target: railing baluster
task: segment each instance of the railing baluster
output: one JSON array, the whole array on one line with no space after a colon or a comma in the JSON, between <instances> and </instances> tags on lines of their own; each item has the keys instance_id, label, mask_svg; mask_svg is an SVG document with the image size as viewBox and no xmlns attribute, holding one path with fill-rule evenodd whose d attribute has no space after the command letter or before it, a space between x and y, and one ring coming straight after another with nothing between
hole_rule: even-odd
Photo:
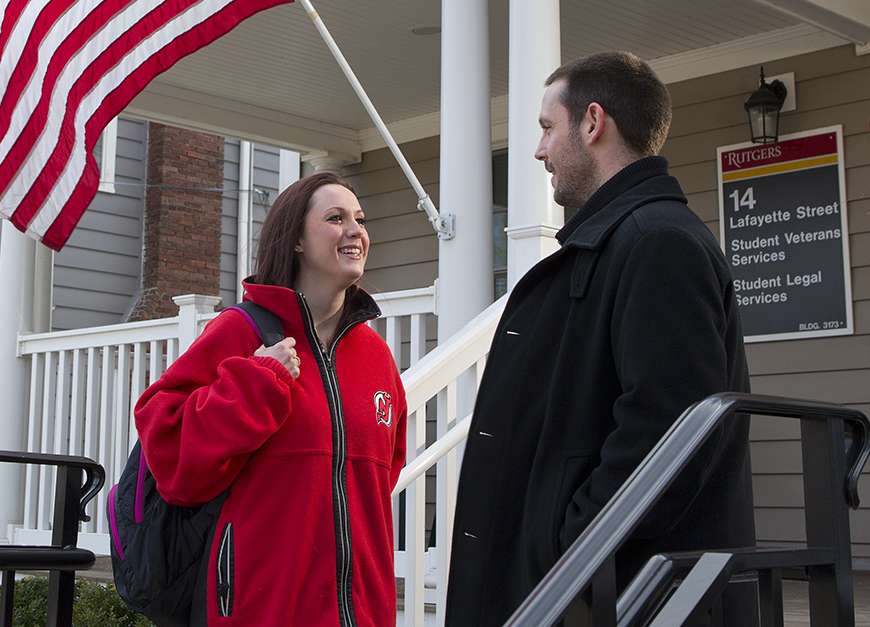
<instances>
[{"instance_id":1,"label":"railing baluster","mask_svg":"<svg viewBox=\"0 0 870 627\"><path fill-rule=\"evenodd\" d=\"M71 379L70 414L70 437L69 454L79 456L83 454L83 422L83 405L85 389L85 379L83 375L82 349L75 349L73 353Z\"/></svg>"},{"instance_id":2,"label":"railing baluster","mask_svg":"<svg viewBox=\"0 0 870 627\"><path fill-rule=\"evenodd\" d=\"M426 478L425 473L420 476L406 489L405 496L405 625L409 627L422 627L424 623L425 597L425 572ZM408 417L407 434L406 438L408 463L416 458L425 448L426 406Z\"/></svg>"},{"instance_id":3,"label":"railing baluster","mask_svg":"<svg viewBox=\"0 0 870 627\"><path fill-rule=\"evenodd\" d=\"M85 387L84 443L84 456L93 459L97 458L99 447L99 377L97 355L97 349L91 346L87 351ZM91 520L85 523L84 530L88 532L96 532L96 526L97 514L103 509L98 501L96 505L91 507Z\"/></svg>"},{"instance_id":4,"label":"railing baluster","mask_svg":"<svg viewBox=\"0 0 870 627\"><path fill-rule=\"evenodd\" d=\"M485 356L479 360L475 364L475 369L476 389L479 389L482 378L484 373L486 362L487 360Z\"/></svg>"},{"instance_id":5,"label":"railing baluster","mask_svg":"<svg viewBox=\"0 0 870 627\"><path fill-rule=\"evenodd\" d=\"M114 379L115 384L114 423L114 450L113 483L120 477L128 455L129 400L130 352L128 344L122 344L118 346L117 363Z\"/></svg>"},{"instance_id":6,"label":"railing baluster","mask_svg":"<svg viewBox=\"0 0 870 627\"><path fill-rule=\"evenodd\" d=\"M390 350L397 367L401 369L401 332L400 319L395 316L390 316L385 318L385 342ZM398 495L393 499L392 506L392 516L394 540L394 546L399 547L399 540L401 504L400 498Z\"/></svg>"},{"instance_id":7,"label":"railing baluster","mask_svg":"<svg viewBox=\"0 0 870 627\"><path fill-rule=\"evenodd\" d=\"M2 573L2 585L3 589L2 596L2 614L0 614L0 627L13 627L14 605L15 571L11 570L4 570Z\"/></svg>"},{"instance_id":8,"label":"railing baluster","mask_svg":"<svg viewBox=\"0 0 870 627\"><path fill-rule=\"evenodd\" d=\"M425 314L415 314L411 316L410 329L410 366L414 365L426 354L426 335Z\"/></svg>"},{"instance_id":9,"label":"railing baluster","mask_svg":"<svg viewBox=\"0 0 870 627\"><path fill-rule=\"evenodd\" d=\"M54 399L56 391L55 353L47 352L44 359L43 391L41 440L39 452L51 453L53 449L54 423ZM41 530L48 530L50 526L50 519L52 503L52 493L54 481L54 469L42 466L40 470L38 505L37 528Z\"/></svg>"},{"instance_id":10,"label":"railing baluster","mask_svg":"<svg viewBox=\"0 0 870 627\"><path fill-rule=\"evenodd\" d=\"M155 340L151 340L149 348L149 357L148 380L148 384L150 385L158 380L162 372L163 356L162 343Z\"/></svg>"},{"instance_id":11,"label":"railing baluster","mask_svg":"<svg viewBox=\"0 0 870 627\"><path fill-rule=\"evenodd\" d=\"M135 343L134 350L131 386L130 395L129 420L128 451L132 449L138 437L135 422L134 409L139 397L145 388L145 382L146 372L144 343Z\"/></svg>"},{"instance_id":12,"label":"railing baluster","mask_svg":"<svg viewBox=\"0 0 870 627\"><path fill-rule=\"evenodd\" d=\"M451 539L457 478L456 452L454 448L438 462L436 468L436 536L438 583L436 613L436 623L440 625L444 624L449 561L452 541ZM442 438L455 423L457 416L457 385L455 380L438 394L437 411L437 437Z\"/></svg>"},{"instance_id":13,"label":"railing baluster","mask_svg":"<svg viewBox=\"0 0 870 627\"><path fill-rule=\"evenodd\" d=\"M116 481L112 466L112 453L111 449L113 420L112 419L112 394L114 351L114 347L109 345L102 347L102 355L100 373L99 444L99 463L107 472L106 485L112 485ZM100 506L97 510L98 518L98 533L108 533L108 524L104 508Z\"/></svg>"},{"instance_id":14,"label":"railing baluster","mask_svg":"<svg viewBox=\"0 0 870 627\"><path fill-rule=\"evenodd\" d=\"M801 441L807 546L830 546L835 552L835 565L808 568L810 613L811 625L836 625L840 627L853 627L855 623L853 591L851 584L851 556L849 511L843 504L843 479L847 471L844 422L840 417L826 420L801 420Z\"/></svg>"},{"instance_id":15,"label":"railing baluster","mask_svg":"<svg viewBox=\"0 0 870 627\"><path fill-rule=\"evenodd\" d=\"M178 355L179 346L179 342L177 338L171 338L166 341L167 348L166 351L166 369L177 359Z\"/></svg>"},{"instance_id":16,"label":"railing baluster","mask_svg":"<svg viewBox=\"0 0 870 627\"><path fill-rule=\"evenodd\" d=\"M386 335L385 340L389 348L398 367L401 367L401 333L400 318L396 317L390 317L386 319Z\"/></svg>"},{"instance_id":17,"label":"railing baluster","mask_svg":"<svg viewBox=\"0 0 870 627\"><path fill-rule=\"evenodd\" d=\"M783 627L783 596L781 570L774 568L759 572L758 579L761 627Z\"/></svg>"},{"instance_id":18,"label":"railing baluster","mask_svg":"<svg viewBox=\"0 0 870 627\"><path fill-rule=\"evenodd\" d=\"M40 446L42 421L40 410L42 405L44 384L40 363L44 357L39 353L33 353L31 357L30 394L27 451L32 452L38 451ZM39 478L39 467L28 463L25 474L24 515L24 527L28 529L36 528L37 521Z\"/></svg>"},{"instance_id":19,"label":"railing baluster","mask_svg":"<svg viewBox=\"0 0 870 627\"><path fill-rule=\"evenodd\" d=\"M400 319L394 316L386 318L386 336L385 340L391 352L397 368L401 369L401 334ZM397 495L393 500L392 513L394 540L394 545L398 547L400 520L400 499Z\"/></svg>"},{"instance_id":20,"label":"railing baluster","mask_svg":"<svg viewBox=\"0 0 870 627\"><path fill-rule=\"evenodd\" d=\"M70 391L68 374L69 366L68 351L63 350L58 352L58 360L55 393L54 429L53 448L51 452L62 455L67 453L69 433L69 395ZM56 476L57 472L56 468L51 470L54 476L52 480L52 502L54 502L56 490Z\"/></svg>"},{"instance_id":21,"label":"railing baluster","mask_svg":"<svg viewBox=\"0 0 870 627\"><path fill-rule=\"evenodd\" d=\"M411 484L405 492L405 538L404 623L405 627L422 627L424 623L425 603L425 588L426 544L425 540L426 518L426 477L424 473ZM426 410L425 405L420 410L408 416L406 441L407 463L411 462L425 449L426 437ZM425 353L426 336L425 319L423 314L412 314L410 318L410 349L409 356L410 366L416 364Z\"/></svg>"}]
</instances>

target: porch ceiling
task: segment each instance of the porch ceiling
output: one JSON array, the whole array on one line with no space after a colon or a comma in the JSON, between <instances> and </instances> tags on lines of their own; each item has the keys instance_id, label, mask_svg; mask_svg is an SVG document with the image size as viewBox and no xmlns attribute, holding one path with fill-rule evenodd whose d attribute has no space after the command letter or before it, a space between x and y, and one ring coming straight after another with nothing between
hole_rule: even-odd
<instances>
[{"instance_id":1,"label":"porch ceiling","mask_svg":"<svg viewBox=\"0 0 870 627\"><path fill-rule=\"evenodd\" d=\"M215 43L186 58L154 82L130 107L130 112L159 120L243 135L308 150L317 148L357 155L371 123L301 6L296 3L263 11ZM745 38L796 27L798 20L750 0L656 0L561 0L561 41L564 59L609 49L629 49L647 60L660 61ZM411 27L440 24L440 3L433 0L313 0L316 7L387 123L435 115L439 107L439 35L412 35ZM491 34L492 96L497 97L507 92L508 42L508 0L490 0Z\"/></svg>"}]
</instances>

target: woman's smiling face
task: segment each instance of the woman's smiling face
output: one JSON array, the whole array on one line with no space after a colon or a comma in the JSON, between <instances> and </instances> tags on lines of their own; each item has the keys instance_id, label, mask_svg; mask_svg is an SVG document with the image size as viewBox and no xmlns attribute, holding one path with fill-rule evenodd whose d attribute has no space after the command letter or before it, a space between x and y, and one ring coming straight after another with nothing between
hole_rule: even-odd
<instances>
[{"instance_id":1,"label":"woman's smiling face","mask_svg":"<svg viewBox=\"0 0 870 627\"><path fill-rule=\"evenodd\" d=\"M341 185L329 184L318 188L311 197L310 207L305 218L302 236L297 247L299 254L299 277L305 283L326 281L335 284L338 289L345 289L360 279L363 273L369 247L369 237L365 227L364 213L355 194Z\"/></svg>"}]
</instances>

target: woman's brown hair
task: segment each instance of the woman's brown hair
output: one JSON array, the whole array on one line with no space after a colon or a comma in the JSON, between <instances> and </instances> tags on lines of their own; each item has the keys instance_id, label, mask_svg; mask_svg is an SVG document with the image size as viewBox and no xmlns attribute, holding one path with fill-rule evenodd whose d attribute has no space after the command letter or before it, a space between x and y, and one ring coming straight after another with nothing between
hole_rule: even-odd
<instances>
[{"instance_id":1,"label":"woman's brown hair","mask_svg":"<svg viewBox=\"0 0 870 627\"><path fill-rule=\"evenodd\" d=\"M321 187L332 184L343 186L354 193L352 186L337 174L330 172L320 172L301 179L289 186L277 197L269 211L261 231L258 247L257 266L255 283L267 285L276 285L293 288L298 273L299 265L296 247L302 237L305 218L309 210L313 194Z\"/></svg>"}]
</instances>

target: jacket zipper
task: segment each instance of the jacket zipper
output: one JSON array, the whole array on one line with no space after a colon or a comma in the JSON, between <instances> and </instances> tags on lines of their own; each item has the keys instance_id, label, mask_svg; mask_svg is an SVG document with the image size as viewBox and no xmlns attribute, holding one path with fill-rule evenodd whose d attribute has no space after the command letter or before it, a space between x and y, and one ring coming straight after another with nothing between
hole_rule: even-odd
<instances>
[{"instance_id":1,"label":"jacket zipper","mask_svg":"<svg viewBox=\"0 0 870 627\"><path fill-rule=\"evenodd\" d=\"M218 614L222 617L230 617L232 613L234 592L233 588L234 580L234 548L232 523L228 522L224 528L218 552L217 565L217 588Z\"/></svg>"},{"instance_id":2,"label":"jacket zipper","mask_svg":"<svg viewBox=\"0 0 870 627\"><path fill-rule=\"evenodd\" d=\"M352 627L356 625L352 601L352 554L350 525L346 489L346 441L340 394L334 363L336 349L339 341L358 321L353 321L343 328L335 338L329 350L325 353L316 334L313 317L301 291L298 296L304 314L308 339L317 360L325 388L328 392L328 398L333 434L333 503L337 549L336 562L338 599L340 623L343 627Z\"/></svg>"}]
</instances>

